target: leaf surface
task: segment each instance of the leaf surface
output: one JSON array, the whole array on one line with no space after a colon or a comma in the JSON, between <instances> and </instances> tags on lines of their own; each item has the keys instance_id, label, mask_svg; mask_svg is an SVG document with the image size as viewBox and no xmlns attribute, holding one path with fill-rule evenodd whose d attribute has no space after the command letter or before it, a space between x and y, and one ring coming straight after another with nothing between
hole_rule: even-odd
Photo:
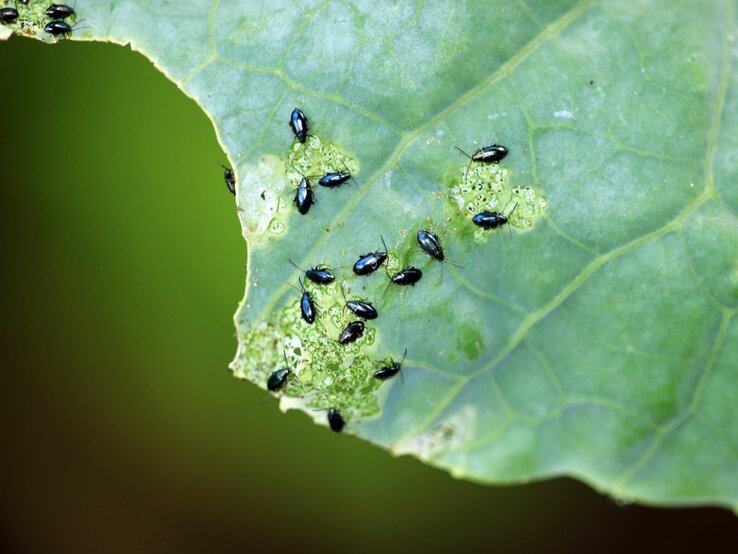
<instances>
[{"instance_id":1,"label":"leaf surface","mask_svg":"<svg viewBox=\"0 0 738 554\"><path fill-rule=\"evenodd\" d=\"M239 345L233 372L264 387L272 371L288 365L292 373L281 393L283 407L299 407L325 425L327 408L340 409L349 431L398 453L412 454L464 478L493 483L516 482L556 475L573 475L618 497L662 504L738 504L738 86L735 3L643 0L630 2L561 0L392 2L185 0L78 0L76 8L82 22L71 38L132 44L207 111L237 173L237 205L249 251L246 295L236 315ZM393 272L412 265L423 270L423 278L414 288L390 285L384 269L360 278L350 270L359 255L383 249L382 237L390 253L385 270ZM328 265L338 278L331 286L306 285L320 312L315 325L300 320L298 271L288 259L305 268ZM334 191L312 183L317 204L301 216L291 201L301 177L348 169L355 179ZM357 342L339 346L337 336L350 319L342 296L370 300L380 313ZM498 141L511 151L499 166L469 163L453 146L470 152ZM422 228L438 234L450 263L442 264L419 250L414 234ZM11 30L49 40L41 30L45 21L33 1ZM286 121L296 105L309 116L311 136L304 145L294 142ZM509 229L484 231L471 224L471 216L484 209L509 215ZM374 370L400 360L407 348L402 374L384 382L373 378Z\"/></svg>"}]
</instances>

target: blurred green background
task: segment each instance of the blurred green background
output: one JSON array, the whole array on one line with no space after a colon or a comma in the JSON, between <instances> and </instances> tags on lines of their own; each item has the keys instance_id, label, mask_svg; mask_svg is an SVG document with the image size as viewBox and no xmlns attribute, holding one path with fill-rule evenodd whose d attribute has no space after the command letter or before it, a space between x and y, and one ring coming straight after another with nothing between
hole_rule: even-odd
<instances>
[{"instance_id":1,"label":"blurred green background","mask_svg":"<svg viewBox=\"0 0 738 554\"><path fill-rule=\"evenodd\" d=\"M14 37L0 46L2 117L2 253L3 361L0 406L4 435L0 476L2 552L207 552L304 550L309 552L474 551L580 551L665 550L738 551L738 521L731 512L715 509L662 510L620 505L573 480L562 479L516 487L488 487L460 481L409 458L396 458L356 439L331 433L297 413L280 414L275 401L253 386L233 379L225 368L236 350L232 317L243 290L245 254L232 196L227 192L218 163L225 160L207 116L139 54L115 45L64 42L54 47Z\"/></svg>"}]
</instances>

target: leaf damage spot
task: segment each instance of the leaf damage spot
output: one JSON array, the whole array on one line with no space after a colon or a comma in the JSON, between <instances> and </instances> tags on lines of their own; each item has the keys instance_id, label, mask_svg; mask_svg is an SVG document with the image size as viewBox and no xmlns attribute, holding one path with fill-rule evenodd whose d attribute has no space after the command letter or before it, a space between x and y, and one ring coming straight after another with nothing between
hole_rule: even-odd
<instances>
[{"instance_id":1,"label":"leaf damage spot","mask_svg":"<svg viewBox=\"0 0 738 554\"><path fill-rule=\"evenodd\" d=\"M281 235L285 230L285 226L278 218L273 218L270 222L268 227L268 231L273 234L277 235Z\"/></svg>"},{"instance_id":2,"label":"leaf damage spot","mask_svg":"<svg viewBox=\"0 0 738 554\"><path fill-rule=\"evenodd\" d=\"M510 170L499 164L473 164L467 169L467 165L461 168L458 177L452 180L447 195L449 202L449 217L460 217L469 221L469 225L473 227L471 220L473 216L482 212L497 212L509 218L507 223L519 230L527 230L533 227L536 221L544 212L547 206L546 199L530 187L509 187ZM478 242L485 242L492 233L482 228L474 228L473 237Z\"/></svg>"},{"instance_id":3,"label":"leaf damage spot","mask_svg":"<svg viewBox=\"0 0 738 554\"><path fill-rule=\"evenodd\" d=\"M455 343L458 349L470 360L476 359L485 348L484 342L481 335L475 326L463 322L455 333Z\"/></svg>"},{"instance_id":4,"label":"leaf damage spot","mask_svg":"<svg viewBox=\"0 0 738 554\"><path fill-rule=\"evenodd\" d=\"M357 319L345 308L340 286L350 295L347 282L318 285L306 281L305 288L320 308L319 316L311 326L302 320L297 298L268 320L253 325L240 337L239 354L230 367L236 377L248 380L266 389L266 382L271 372L285 365L283 355L287 357L291 374L280 393L288 399L281 405L286 408L299 407L307 411L337 408L346 420L367 418L379 414L380 408L376 393L382 382L372 377L379 364L364 352L376 341L376 328L367 326L362 337L351 343L340 345L336 339L348 322Z\"/></svg>"},{"instance_id":5,"label":"leaf damage spot","mask_svg":"<svg viewBox=\"0 0 738 554\"><path fill-rule=\"evenodd\" d=\"M267 230L274 234L282 234L285 230L284 221L277 215L285 209L285 204L280 195L287 183L284 177L284 163L276 156L264 155L257 164L246 164L239 167L238 176L238 210L244 236L248 239L261 237Z\"/></svg>"},{"instance_id":6,"label":"leaf damage spot","mask_svg":"<svg viewBox=\"0 0 738 554\"><path fill-rule=\"evenodd\" d=\"M353 174L357 172L359 168L356 160L342 153L336 145L322 140L316 135L309 135L306 139L305 143L293 142L287 157L288 161L285 167L286 174L293 188L297 187L303 176L311 177L324 175L331 172L347 170Z\"/></svg>"},{"instance_id":7,"label":"leaf damage spot","mask_svg":"<svg viewBox=\"0 0 738 554\"><path fill-rule=\"evenodd\" d=\"M406 454L413 455L425 460L436 460L441 458L448 452L456 449L461 445L471 439L475 433L477 418L476 408L472 405L466 405L447 418L426 430L403 441L397 445L394 451L397 455Z\"/></svg>"}]
</instances>

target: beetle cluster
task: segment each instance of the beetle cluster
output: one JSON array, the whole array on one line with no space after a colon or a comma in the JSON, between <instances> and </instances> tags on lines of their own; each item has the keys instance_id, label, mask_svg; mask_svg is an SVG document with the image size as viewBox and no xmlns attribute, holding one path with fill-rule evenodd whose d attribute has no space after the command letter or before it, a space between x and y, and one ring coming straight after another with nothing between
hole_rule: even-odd
<instances>
[{"instance_id":1,"label":"beetle cluster","mask_svg":"<svg viewBox=\"0 0 738 554\"><path fill-rule=\"evenodd\" d=\"M342 168L335 167L318 175L306 175L291 163L298 150L294 150L293 155L288 164L301 178L297 185L293 201L299 213L305 216L315 202L315 193L310 180L318 179L318 186L335 189L348 182L352 177L351 171L342 160ZM298 148L307 148L307 139L312 136L309 132L309 121L306 115L298 108L294 108L290 114L289 125L298 144Z\"/></svg>"},{"instance_id":2,"label":"beetle cluster","mask_svg":"<svg viewBox=\"0 0 738 554\"><path fill-rule=\"evenodd\" d=\"M364 336L367 323L379 317L379 312L372 302L365 299L347 298L342 283L340 288L343 299L343 308L354 316L342 326L336 337L329 339L342 346L356 342ZM386 265L389 255L386 245L382 237L383 248L359 256L351 269L356 277L367 277ZM306 269L300 268L293 260L288 261L303 273L305 281L319 287L330 285L336 281L336 277L331 269L325 266L317 266ZM302 276L298 279L301 294L299 304L301 318L307 325L313 325L319 314L314 297L306 288ZM389 281L388 286L393 283L400 286L413 285L421 279L422 271L409 266L391 276L387 273ZM378 380L387 380L400 372L404 359L404 355L402 361L379 362L380 366L373 372L373 377ZM267 389L276 393L286 384L291 373L289 366L275 370L267 379ZM332 430L340 431L345 423L338 409L334 407L328 411L328 422Z\"/></svg>"},{"instance_id":3,"label":"beetle cluster","mask_svg":"<svg viewBox=\"0 0 738 554\"><path fill-rule=\"evenodd\" d=\"M69 6L61 4L51 4L44 12L51 19L44 27L44 31L53 36L65 38L72 34L73 28L66 20L76 15L75 10Z\"/></svg>"},{"instance_id":4,"label":"beetle cluster","mask_svg":"<svg viewBox=\"0 0 738 554\"><path fill-rule=\"evenodd\" d=\"M509 151L506 147L496 144L477 149L473 154L469 155L457 146L456 149L469 158L469 163L464 175L465 180L468 176L468 170L472 162L478 162L484 164L498 163L506 157ZM509 214L505 214L495 211L483 211L478 213L472 217L472 222L476 225L486 230L498 228L508 223L510 217L518 205L515 204Z\"/></svg>"},{"instance_id":5,"label":"beetle cluster","mask_svg":"<svg viewBox=\"0 0 738 554\"><path fill-rule=\"evenodd\" d=\"M67 21L76 17L76 13L74 8L64 4L51 4L42 12L48 19L43 27L43 31L54 37L63 38L68 37L73 32L74 26ZM7 6L0 9L0 23L7 25L18 23L22 27L29 24L34 25L33 19L22 18L18 9L13 7ZM16 4L20 4L24 6L29 6L29 0L18 0ZM30 12L23 15L38 15L34 12Z\"/></svg>"},{"instance_id":6,"label":"beetle cluster","mask_svg":"<svg viewBox=\"0 0 738 554\"><path fill-rule=\"evenodd\" d=\"M333 269L323 263L304 269L290 259L290 263L303 273L298 280L300 288L299 315L305 325L314 326L320 318L321 322L317 332L321 339L336 346L331 348L345 348L363 338L370 322L378 318L380 311L371 301L363 298L347 298L344 288L345 281L338 281ZM386 273L388 281L385 293L390 286L415 286L423 277L423 270L410 265L403 267L397 263L397 257L391 254L382 236L382 248L360 254L351 268L355 278L366 278L381 269ZM298 146L292 148L293 155L288 163L302 177L293 200L298 212L303 215L307 214L314 201L313 190L310 181L311 177L301 173L292 163L296 151L307 146L310 135L308 118L300 109L296 108L290 113L289 124ZM338 285L343 296L342 313L350 312L352 317L341 316L330 320L335 332L324 325L327 320L321 318L320 306L313 295L323 296L322 290L336 290L334 282ZM440 263L459 264L446 256L440 235L428 229L419 229L416 234L417 247L424 253ZM464 173L465 180L471 163L498 164L509 153L506 147L496 144L476 150L469 158L469 165ZM266 387L270 392L278 393L296 377L284 352L285 366L271 372L266 379ZM392 359L376 362L369 379L381 381L392 378L400 373L407 354L407 348L400 362ZM479 212L472 218L471 222L484 229L494 229L507 223L510 215L496 212ZM339 186L353 177L347 167L345 171L326 172L318 182L321 186ZM346 423L335 403L327 413L327 421L332 431L341 431ZM226 184L231 192L235 189L233 175L229 168L224 167ZM305 386L299 378L293 386ZM330 310L338 310L337 305Z\"/></svg>"}]
</instances>

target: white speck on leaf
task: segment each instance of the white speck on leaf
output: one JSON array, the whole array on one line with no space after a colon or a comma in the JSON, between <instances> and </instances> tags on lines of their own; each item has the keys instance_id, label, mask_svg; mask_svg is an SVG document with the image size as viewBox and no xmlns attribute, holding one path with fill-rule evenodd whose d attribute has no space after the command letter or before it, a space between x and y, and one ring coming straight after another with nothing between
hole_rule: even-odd
<instances>
[{"instance_id":1,"label":"white speck on leaf","mask_svg":"<svg viewBox=\"0 0 738 554\"><path fill-rule=\"evenodd\" d=\"M554 117L558 118L569 119L573 119L574 117L574 113L568 110L562 110L558 111L554 111Z\"/></svg>"}]
</instances>

